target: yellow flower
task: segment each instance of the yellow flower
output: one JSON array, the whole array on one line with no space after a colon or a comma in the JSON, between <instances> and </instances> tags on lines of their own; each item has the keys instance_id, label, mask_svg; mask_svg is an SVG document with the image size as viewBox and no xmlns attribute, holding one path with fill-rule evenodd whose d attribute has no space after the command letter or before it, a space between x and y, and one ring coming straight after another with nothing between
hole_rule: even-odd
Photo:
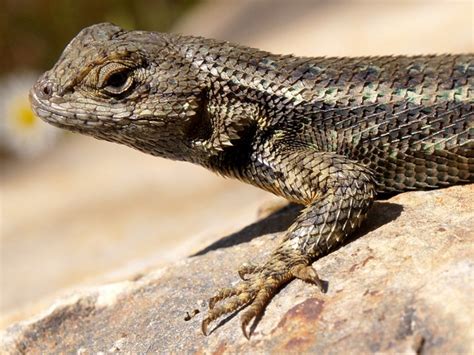
<instances>
[{"instance_id":1,"label":"yellow flower","mask_svg":"<svg viewBox=\"0 0 474 355\"><path fill-rule=\"evenodd\" d=\"M28 92L39 76L32 73L18 73L9 76L0 81L0 148L8 153L13 154L19 157L32 157L37 156L53 146L60 134L60 130L47 124L35 116L30 107L28 96Z\"/></svg>"}]
</instances>

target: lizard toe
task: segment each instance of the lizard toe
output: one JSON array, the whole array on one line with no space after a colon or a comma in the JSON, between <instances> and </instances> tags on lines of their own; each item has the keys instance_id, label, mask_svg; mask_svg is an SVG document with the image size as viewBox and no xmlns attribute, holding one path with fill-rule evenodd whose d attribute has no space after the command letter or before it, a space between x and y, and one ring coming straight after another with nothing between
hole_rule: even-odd
<instances>
[{"instance_id":1,"label":"lizard toe","mask_svg":"<svg viewBox=\"0 0 474 355\"><path fill-rule=\"evenodd\" d=\"M315 269L310 265L299 264L291 268L291 272L294 277L315 285L323 292L325 291L325 286L324 288L323 282L319 277Z\"/></svg>"},{"instance_id":2,"label":"lizard toe","mask_svg":"<svg viewBox=\"0 0 474 355\"><path fill-rule=\"evenodd\" d=\"M228 314L249 303L255 298L256 292L250 288L246 291L241 291L238 295L227 302L221 304L216 306L214 302L213 308L210 308L207 317L203 320L202 325L202 331L204 335L208 335L208 325L213 321L223 315Z\"/></svg>"},{"instance_id":3,"label":"lizard toe","mask_svg":"<svg viewBox=\"0 0 474 355\"><path fill-rule=\"evenodd\" d=\"M238 273L241 279L245 281L249 279L245 276L253 274L257 271L258 271L258 267L256 264L250 263L245 263L241 265L238 271Z\"/></svg>"},{"instance_id":4,"label":"lizard toe","mask_svg":"<svg viewBox=\"0 0 474 355\"><path fill-rule=\"evenodd\" d=\"M264 312L266 307L270 301L277 292L282 284L290 280L282 280L279 282L275 282L272 280L268 285L264 285L258 292L255 298L251 303L249 307L241 317L241 328L244 335L249 340L251 333L247 332L247 327L250 322L254 319L262 316Z\"/></svg>"},{"instance_id":5,"label":"lizard toe","mask_svg":"<svg viewBox=\"0 0 474 355\"><path fill-rule=\"evenodd\" d=\"M229 298L233 296L237 296L246 291L248 291L248 287L247 287L246 283L240 283L233 287L223 288L217 291L217 292L214 296L209 299L209 309L213 309L218 302L227 298Z\"/></svg>"}]
</instances>

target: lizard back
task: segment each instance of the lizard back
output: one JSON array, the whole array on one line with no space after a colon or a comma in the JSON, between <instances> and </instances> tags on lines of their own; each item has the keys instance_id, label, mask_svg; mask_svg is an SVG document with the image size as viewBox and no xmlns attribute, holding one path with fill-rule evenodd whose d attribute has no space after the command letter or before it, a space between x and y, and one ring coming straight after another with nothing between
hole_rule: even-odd
<instances>
[{"instance_id":1,"label":"lizard back","mask_svg":"<svg viewBox=\"0 0 474 355\"><path fill-rule=\"evenodd\" d=\"M326 142L319 148L336 152L361 162L375 171L379 192L390 192L439 187L474 181L474 112L473 108L474 92L474 61L472 55L444 55L437 56L354 58L343 60L327 60L323 71L314 82L317 97L324 97L324 100L313 99L303 114L296 114L304 121L307 114L311 115L312 126Z\"/></svg>"},{"instance_id":2,"label":"lizard back","mask_svg":"<svg viewBox=\"0 0 474 355\"><path fill-rule=\"evenodd\" d=\"M213 67L205 66L205 71L217 73L220 91L219 95L234 95L238 100L255 102L259 107L267 132L285 132L285 145L311 144L316 150L335 152L362 163L374 170L380 192L398 192L416 189L427 189L474 181L474 56L470 54L458 55L398 56L342 58L309 58L289 56L280 56L244 47L242 51L235 54L232 49L227 49L224 55L229 58L223 63L219 59L222 54L214 52L212 45L204 51L217 63ZM229 78L221 73L230 73Z\"/></svg>"}]
</instances>

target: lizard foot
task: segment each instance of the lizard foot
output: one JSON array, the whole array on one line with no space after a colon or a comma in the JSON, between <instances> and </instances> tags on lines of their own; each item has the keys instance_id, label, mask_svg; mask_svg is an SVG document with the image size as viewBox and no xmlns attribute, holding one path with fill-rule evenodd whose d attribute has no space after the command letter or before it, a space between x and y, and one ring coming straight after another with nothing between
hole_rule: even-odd
<instances>
[{"instance_id":1,"label":"lizard foot","mask_svg":"<svg viewBox=\"0 0 474 355\"><path fill-rule=\"evenodd\" d=\"M254 319L262 315L267 305L277 292L282 287L293 279L297 278L316 285L322 290L322 283L317 274L314 268L306 263L292 264L279 260L276 262L267 263L261 267L245 264L239 269L239 274L242 280L238 284L233 287L225 288L220 289L209 301L209 311L207 316L202 323L202 331L206 336L208 333L208 325L213 321L223 315L228 314L240 308L248 305L249 307L241 317L241 325L243 333L248 340L250 336L247 330L248 324ZM218 304L221 300L229 299L228 301Z\"/></svg>"}]
</instances>

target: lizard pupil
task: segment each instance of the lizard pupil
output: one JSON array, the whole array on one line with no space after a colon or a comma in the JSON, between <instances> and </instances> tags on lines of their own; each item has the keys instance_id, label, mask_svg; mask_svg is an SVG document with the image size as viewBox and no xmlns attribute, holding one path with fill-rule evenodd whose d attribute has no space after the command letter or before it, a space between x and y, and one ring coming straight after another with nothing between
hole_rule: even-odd
<instances>
[{"instance_id":1,"label":"lizard pupil","mask_svg":"<svg viewBox=\"0 0 474 355\"><path fill-rule=\"evenodd\" d=\"M117 72L111 75L108 79L106 85L111 87L118 88L122 87L126 82L128 78L128 72L122 71L121 72Z\"/></svg>"}]
</instances>

